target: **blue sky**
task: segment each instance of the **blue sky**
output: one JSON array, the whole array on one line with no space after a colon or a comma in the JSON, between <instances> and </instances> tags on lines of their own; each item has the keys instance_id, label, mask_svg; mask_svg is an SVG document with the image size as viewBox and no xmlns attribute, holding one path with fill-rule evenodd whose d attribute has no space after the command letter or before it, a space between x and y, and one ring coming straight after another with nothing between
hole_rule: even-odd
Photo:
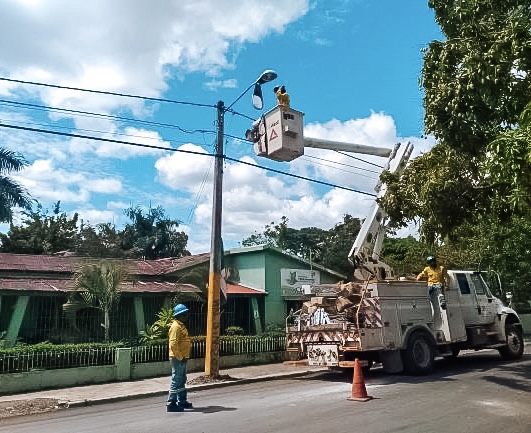
<instances>
[{"instance_id":1,"label":"blue sky","mask_svg":"<svg viewBox=\"0 0 531 433\"><path fill-rule=\"evenodd\" d=\"M412 141L416 155L434 145L433 137L423 138L422 93L418 84L422 62L422 49L432 40L442 37L426 1L366 0L271 0L265 3L257 0L157 0L99 0L78 3L67 0L6 0L0 3L0 38L7 42L0 45L0 77L4 78L172 100L188 104L165 103L10 82L0 79L0 145L23 153L30 165L15 177L48 210L58 199L66 213L78 212L82 219L93 224L110 221L121 227L128 221L122 210L131 206L163 206L170 218L181 221L180 229L189 234L189 250L194 253L209 251L212 202L213 158L9 128L5 125L48 130L213 154L215 141L216 102L222 100L228 107L265 69L275 69L279 78L263 86L265 112L275 105L274 85L286 85L293 108L304 112L304 136L390 148L398 141ZM232 107L242 115L225 114L225 154L232 159L224 164L224 181L222 234L226 248L237 247L241 240L286 216L293 228L313 226L328 229L342 221L344 213L363 218L372 202L371 197L239 164L239 160L365 192L373 192L377 175L372 166L330 150L307 149L304 156L286 164L255 156L251 145L243 141L245 131L261 113L252 107L248 93ZM104 115L90 116L56 109L80 111ZM383 164L381 159L356 155L367 161ZM20 103L48 107L38 109Z\"/></svg>"}]
</instances>

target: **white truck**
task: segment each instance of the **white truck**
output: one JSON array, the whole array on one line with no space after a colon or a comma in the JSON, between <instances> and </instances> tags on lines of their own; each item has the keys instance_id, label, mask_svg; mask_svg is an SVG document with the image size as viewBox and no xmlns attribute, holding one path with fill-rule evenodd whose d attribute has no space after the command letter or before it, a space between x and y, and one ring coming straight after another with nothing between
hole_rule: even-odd
<instances>
[{"instance_id":1,"label":"white truck","mask_svg":"<svg viewBox=\"0 0 531 433\"><path fill-rule=\"evenodd\" d=\"M385 371L392 373L427 374L433 370L435 356L456 357L460 350L496 348L504 359L517 359L522 356L524 348L522 325L515 311L505 306L492 292L488 285L485 273L459 270L448 270L449 282L445 297L440 299L440 308L434 308L428 295L427 283L396 278L392 269L381 260L379 255L385 231L386 214L376 201L370 215L366 218L349 256L355 267L355 282L305 288L309 294L301 310L291 314L286 321L287 352L291 360L307 359L310 365L352 367L357 357L367 369L375 362L381 363ZM398 145L389 158L388 170L402 171L411 153L411 145ZM384 184L376 188L380 197L387 191Z\"/></svg>"},{"instance_id":2,"label":"white truck","mask_svg":"<svg viewBox=\"0 0 531 433\"><path fill-rule=\"evenodd\" d=\"M388 216L376 200L370 213L365 220L348 256L355 268L354 281L348 284L326 285L303 288L308 297L302 309L289 315L286 321L287 351L291 360L307 359L309 364L345 367L352 367L356 358L364 361L366 367L379 361L387 372L407 371L412 374L427 374L433 369L435 355L456 357L461 349L497 348L504 359L517 359L522 356L524 347L522 325L515 311L505 306L493 294L488 285L484 274L480 272L453 270L448 271L449 287L439 309L430 303L426 282L401 280L395 276L393 269L381 260L380 254ZM413 147L408 143L398 144L391 150L378 147L309 138L303 136L303 113L283 105L278 105L253 123L245 135L253 144L257 155L278 161L290 161L303 155L306 147L360 153L389 158L385 169L400 174L410 157ZM386 194L386 184L376 186L377 198Z\"/></svg>"}]
</instances>

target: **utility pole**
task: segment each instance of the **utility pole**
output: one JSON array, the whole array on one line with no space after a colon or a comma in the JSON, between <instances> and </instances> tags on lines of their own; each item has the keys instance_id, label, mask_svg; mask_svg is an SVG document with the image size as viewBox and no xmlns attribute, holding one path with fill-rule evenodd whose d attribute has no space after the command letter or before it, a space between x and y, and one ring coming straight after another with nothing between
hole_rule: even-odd
<instances>
[{"instance_id":1,"label":"utility pole","mask_svg":"<svg viewBox=\"0 0 531 433\"><path fill-rule=\"evenodd\" d=\"M205 374L214 378L219 377L219 347L220 325L220 299L221 277L221 257L223 253L221 250L222 194L224 147L224 121L225 107L223 101L219 101L217 105L217 136L215 156L212 223L210 261L208 291L207 328L205 363Z\"/></svg>"},{"instance_id":2,"label":"utility pole","mask_svg":"<svg viewBox=\"0 0 531 433\"><path fill-rule=\"evenodd\" d=\"M208 291L207 324L205 364L205 374L214 378L219 377L219 349L220 327L220 301L222 249L221 227L222 223L222 194L224 151L224 114L254 86L252 102L255 108L261 110L263 103L261 85L274 79L278 76L274 70L265 70L259 78L243 91L233 103L226 108L223 101L219 101L217 105L217 137L215 153L215 159L211 240L210 261Z\"/></svg>"}]
</instances>

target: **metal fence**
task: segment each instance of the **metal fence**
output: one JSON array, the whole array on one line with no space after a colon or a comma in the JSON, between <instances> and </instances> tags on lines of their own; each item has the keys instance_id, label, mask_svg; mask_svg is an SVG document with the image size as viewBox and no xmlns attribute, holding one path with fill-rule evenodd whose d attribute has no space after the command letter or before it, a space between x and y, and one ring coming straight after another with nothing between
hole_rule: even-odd
<instances>
[{"instance_id":1,"label":"metal fence","mask_svg":"<svg viewBox=\"0 0 531 433\"><path fill-rule=\"evenodd\" d=\"M102 347L100 348L85 348L62 350L49 350L25 352L20 353L14 352L0 352L0 374L5 373L17 373L47 369L47 370L56 369L109 365L115 364L116 348L110 347Z\"/></svg>"},{"instance_id":2,"label":"metal fence","mask_svg":"<svg viewBox=\"0 0 531 433\"><path fill-rule=\"evenodd\" d=\"M51 349L19 352L11 350L7 351L0 351L0 373L20 373L35 370L73 368L94 366L111 365L115 364L116 356L116 347L98 347L96 348L78 348L55 350ZM285 351L285 338L281 336L275 336L259 337L249 336L249 337L220 338L220 356L247 354L280 351ZM169 357L168 344L149 346L135 346L131 348L131 364L168 361ZM191 358L201 358L205 357L206 345L205 340L193 340L192 345Z\"/></svg>"},{"instance_id":3,"label":"metal fence","mask_svg":"<svg viewBox=\"0 0 531 433\"><path fill-rule=\"evenodd\" d=\"M251 337L238 337L227 339L220 339L219 346L219 352L220 356L270 352L285 350L285 337L281 336ZM160 344L160 345L132 347L131 363L138 363L159 362L169 360L169 354L167 344ZM191 358L201 358L205 357L206 349L206 340L196 340L192 342Z\"/></svg>"}]
</instances>

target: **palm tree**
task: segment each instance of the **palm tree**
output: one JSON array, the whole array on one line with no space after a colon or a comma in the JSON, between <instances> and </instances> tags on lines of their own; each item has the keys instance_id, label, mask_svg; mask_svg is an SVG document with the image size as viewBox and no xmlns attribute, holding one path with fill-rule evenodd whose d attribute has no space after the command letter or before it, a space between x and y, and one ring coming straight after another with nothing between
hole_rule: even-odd
<instances>
[{"instance_id":1,"label":"palm tree","mask_svg":"<svg viewBox=\"0 0 531 433\"><path fill-rule=\"evenodd\" d=\"M110 314L112 310L118 303L121 295L120 284L124 281L127 274L126 269L122 266L114 262L105 261L91 264L86 264L81 267L79 271L75 273L74 280L76 291L74 295L78 293L86 304L101 309L104 314L104 319L105 341L107 342L111 339L109 334L110 326Z\"/></svg>"},{"instance_id":2,"label":"palm tree","mask_svg":"<svg viewBox=\"0 0 531 433\"><path fill-rule=\"evenodd\" d=\"M13 207L20 207L27 210L31 210L32 206L32 201L27 191L18 183L7 176L12 171L17 172L28 165L27 161L19 154L8 150L4 148L0 148L0 222L12 222L13 213L12 210Z\"/></svg>"}]
</instances>

